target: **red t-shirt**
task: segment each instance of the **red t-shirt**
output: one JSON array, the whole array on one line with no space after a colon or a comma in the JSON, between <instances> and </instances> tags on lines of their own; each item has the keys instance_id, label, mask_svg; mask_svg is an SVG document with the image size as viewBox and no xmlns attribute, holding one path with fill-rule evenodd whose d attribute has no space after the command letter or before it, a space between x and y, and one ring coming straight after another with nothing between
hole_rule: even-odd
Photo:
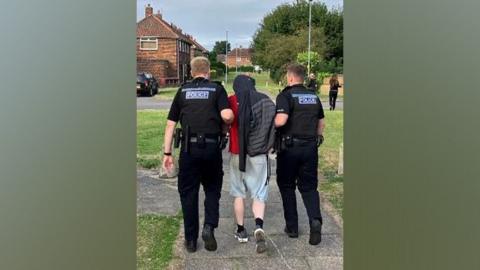
<instances>
[{"instance_id":1,"label":"red t-shirt","mask_svg":"<svg viewBox=\"0 0 480 270\"><path fill-rule=\"evenodd\" d=\"M238 125L238 103L237 98L234 94L228 98L228 99L230 107L232 110L234 114L234 121L231 126L230 131L230 138L229 151L233 154L238 154L240 153L239 146Z\"/></svg>"}]
</instances>

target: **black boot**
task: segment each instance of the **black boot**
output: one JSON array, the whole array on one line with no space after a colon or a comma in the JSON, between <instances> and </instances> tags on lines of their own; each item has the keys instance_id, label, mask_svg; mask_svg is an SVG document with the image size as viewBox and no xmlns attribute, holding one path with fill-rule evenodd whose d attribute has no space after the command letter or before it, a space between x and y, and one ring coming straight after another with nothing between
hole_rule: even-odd
<instances>
[{"instance_id":1,"label":"black boot","mask_svg":"<svg viewBox=\"0 0 480 270\"><path fill-rule=\"evenodd\" d=\"M185 244L185 246L186 250L190 253L196 252L197 246L197 241L195 240L187 241L186 239Z\"/></svg>"},{"instance_id":2,"label":"black boot","mask_svg":"<svg viewBox=\"0 0 480 270\"><path fill-rule=\"evenodd\" d=\"M318 245L321 241L321 232L322 224L320 220L316 219L312 221L310 225L310 235L309 244L314 245Z\"/></svg>"},{"instance_id":3,"label":"black boot","mask_svg":"<svg viewBox=\"0 0 480 270\"><path fill-rule=\"evenodd\" d=\"M217 244L216 240L214 236L214 229L211 225L207 224L205 224L202 233L202 239L203 239L205 243L204 245L206 250L211 251L215 251L217 248Z\"/></svg>"},{"instance_id":4,"label":"black boot","mask_svg":"<svg viewBox=\"0 0 480 270\"><path fill-rule=\"evenodd\" d=\"M284 230L284 232L289 236L287 237L294 238L298 238L298 230L291 230L287 228L289 227L285 227Z\"/></svg>"}]
</instances>

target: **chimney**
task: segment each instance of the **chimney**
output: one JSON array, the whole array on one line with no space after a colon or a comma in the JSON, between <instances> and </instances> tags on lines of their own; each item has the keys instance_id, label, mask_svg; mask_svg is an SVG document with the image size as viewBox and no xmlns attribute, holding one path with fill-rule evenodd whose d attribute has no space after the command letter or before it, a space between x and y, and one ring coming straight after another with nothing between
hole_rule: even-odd
<instances>
[{"instance_id":1,"label":"chimney","mask_svg":"<svg viewBox=\"0 0 480 270\"><path fill-rule=\"evenodd\" d=\"M157 12L157 16L161 19L162 19L162 15L159 9Z\"/></svg>"},{"instance_id":2,"label":"chimney","mask_svg":"<svg viewBox=\"0 0 480 270\"><path fill-rule=\"evenodd\" d=\"M148 17L153 15L153 6L152 8L150 4L149 3L145 9L145 17Z\"/></svg>"}]
</instances>

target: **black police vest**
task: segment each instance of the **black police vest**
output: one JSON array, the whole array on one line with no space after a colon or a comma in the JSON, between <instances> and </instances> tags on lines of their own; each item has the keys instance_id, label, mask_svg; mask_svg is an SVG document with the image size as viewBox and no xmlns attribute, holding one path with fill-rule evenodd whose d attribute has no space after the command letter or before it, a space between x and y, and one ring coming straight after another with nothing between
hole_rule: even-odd
<instances>
[{"instance_id":1,"label":"black police vest","mask_svg":"<svg viewBox=\"0 0 480 270\"><path fill-rule=\"evenodd\" d=\"M313 91L302 86L295 86L286 90L290 103L290 113L286 124L282 130L282 134L305 139L316 138L318 133L318 115L321 105L320 100L317 95Z\"/></svg>"},{"instance_id":2,"label":"black police vest","mask_svg":"<svg viewBox=\"0 0 480 270\"><path fill-rule=\"evenodd\" d=\"M221 131L221 124L222 122L220 114L217 108L217 97L220 90L218 85L206 79L196 79L191 82L184 84L181 88L181 93L180 100L181 110L180 121L183 129L185 130L188 125L191 134L219 134Z\"/></svg>"}]
</instances>

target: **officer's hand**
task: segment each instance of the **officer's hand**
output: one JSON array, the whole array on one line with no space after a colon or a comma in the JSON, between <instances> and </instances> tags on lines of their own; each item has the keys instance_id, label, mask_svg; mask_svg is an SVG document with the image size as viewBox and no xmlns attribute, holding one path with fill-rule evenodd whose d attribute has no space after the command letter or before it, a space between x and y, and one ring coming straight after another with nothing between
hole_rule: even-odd
<instances>
[{"instance_id":1,"label":"officer's hand","mask_svg":"<svg viewBox=\"0 0 480 270\"><path fill-rule=\"evenodd\" d=\"M172 171L174 163L173 161L173 157L171 156L164 156L163 161L163 169L169 172Z\"/></svg>"},{"instance_id":2,"label":"officer's hand","mask_svg":"<svg viewBox=\"0 0 480 270\"><path fill-rule=\"evenodd\" d=\"M317 140L317 147L319 147L322 143L323 145L324 139L323 135L318 135Z\"/></svg>"}]
</instances>

